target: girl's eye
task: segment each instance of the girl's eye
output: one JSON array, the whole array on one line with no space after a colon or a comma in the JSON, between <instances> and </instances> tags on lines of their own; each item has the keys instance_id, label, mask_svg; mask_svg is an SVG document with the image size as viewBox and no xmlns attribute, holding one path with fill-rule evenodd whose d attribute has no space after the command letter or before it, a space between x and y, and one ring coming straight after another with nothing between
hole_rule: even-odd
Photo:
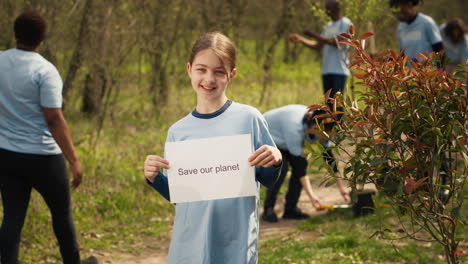
<instances>
[{"instance_id":1,"label":"girl's eye","mask_svg":"<svg viewBox=\"0 0 468 264\"><path fill-rule=\"evenodd\" d=\"M206 72L206 69L202 68L198 68L197 70L196 68L196 71L201 72Z\"/></svg>"},{"instance_id":2,"label":"girl's eye","mask_svg":"<svg viewBox=\"0 0 468 264\"><path fill-rule=\"evenodd\" d=\"M226 73L223 71L215 71L215 74L219 75L223 75L223 77Z\"/></svg>"}]
</instances>

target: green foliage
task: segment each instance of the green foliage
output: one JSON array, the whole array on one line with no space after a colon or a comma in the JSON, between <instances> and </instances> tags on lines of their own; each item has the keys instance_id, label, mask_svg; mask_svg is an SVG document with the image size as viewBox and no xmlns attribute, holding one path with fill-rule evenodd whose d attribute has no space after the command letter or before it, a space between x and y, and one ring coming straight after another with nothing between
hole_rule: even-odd
<instances>
[{"instance_id":1,"label":"green foliage","mask_svg":"<svg viewBox=\"0 0 468 264\"><path fill-rule=\"evenodd\" d=\"M383 227L397 236L402 236L399 232L400 227L395 214L391 208L377 208L372 216L354 218L351 209L332 210L325 215L316 216L302 223L299 228L286 235L275 237L261 243L259 247L259 263L317 263L340 263L344 264L353 263L399 263L438 264L444 263L441 259L444 250L436 243L422 243L408 239L399 239L394 241L376 240L368 230L376 230ZM380 198L376 199L381 202L387 202Z\"/></svg>"}]
</instances>

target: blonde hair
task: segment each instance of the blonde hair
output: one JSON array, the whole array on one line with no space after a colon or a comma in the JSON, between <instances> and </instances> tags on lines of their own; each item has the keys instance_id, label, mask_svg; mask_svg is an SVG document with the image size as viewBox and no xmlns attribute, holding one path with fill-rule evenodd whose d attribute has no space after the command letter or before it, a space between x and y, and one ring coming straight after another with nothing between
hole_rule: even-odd
<instances>
[{"instance_id":1,"label":"blonde hair","mask_svg":"<svg viewBox=\"0 0 468 264\"><path fill-rule=\"evenodd\" d=\"M232 41L228 37L223 34L219 32L211 32L201 35L199 38L193 45L189 60L191 66L197 54L201 51L207 49L211 49L221 61L225 69L228 74L236 67L236 49Z\"/></svg>"}]
</instances>

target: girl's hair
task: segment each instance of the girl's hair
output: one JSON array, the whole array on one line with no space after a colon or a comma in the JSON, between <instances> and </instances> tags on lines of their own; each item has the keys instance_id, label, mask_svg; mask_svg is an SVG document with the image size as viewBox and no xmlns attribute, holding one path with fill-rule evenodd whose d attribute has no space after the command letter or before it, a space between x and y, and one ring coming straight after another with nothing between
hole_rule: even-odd
<instances>
[{"instance_id":1,"label":"girl's hair","mask_svg":"<svg viewBox=\"0 0 468 264\"><path fill-rule=\"evenodd\" d=\"M37 13L33 11L28 11L23 13L17 17L14 23L14 31L17 42L27 46L36 47L45 39L46 35L47 25L44 19Z\"/></svg>"},{"instance_id":2,"label":"girl's hair","mask_svg":"<svg viewBox=\"0 0 468 264\"><path fill-rule=\"evenodd\" d=\"M457 29L463 33L467 32L465 26L463 22L460 18L454 18L454 19L448 22L445 27L444 30L445 35L450 36L453 31Z\"/></svg>"},{"instance_id":3,"label":"girl's hair","mask_svg":"<svg viewBox=\"0 0 468 264\"><path fill-rule=\"evenodd\" d=\"M303 119L303 123L305 123L309 128L312 126L323 123L325 132L328 132L332 130L336 122L333 120L327 111L319 109L316 110L307 112L304 116Z\"/></svg>"},{"instance_id":4,"label":"girl's hair","mask_svg":"<svg viewBox=\"0 0 468 264\"><path fill-rule=\"evenodd\" d=\"M214 52L221 61L225 70L229 73L235 68L236 64L236 49L232 41L228 37L223 34L219 32L211 32L201 35L195 43L192 48L191 55L190 53L189 63L192 64L197 54L201 51L206 49L210 49L214 51Z\"/></svg>"},{"instance_id":5,"label":"girl's hair","mask_svg":"<svg viewBox=\"0 0 468 264\"><path fill-rule=\"evenodd\" d=\"M418 5L418 4L423 1L421 0L390 0L390 7L394 7L399 4L401 4L412 3L414 7L415 6Z\"/></svg>"}]
</instances>

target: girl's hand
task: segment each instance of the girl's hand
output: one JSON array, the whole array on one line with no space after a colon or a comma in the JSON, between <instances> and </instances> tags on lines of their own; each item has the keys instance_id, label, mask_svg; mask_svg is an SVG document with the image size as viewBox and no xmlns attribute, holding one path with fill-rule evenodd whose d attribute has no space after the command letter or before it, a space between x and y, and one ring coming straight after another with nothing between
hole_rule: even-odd
<instances>
[{"instance_id":1,"label":"girl's hand","mask_svg":"<svg viewBox=\"0 0 468 264\"><path fill-rule=\"evenodd\" d=\"M320 208L322 205L318 197L317 196L313 196L311 199L311 202L315 209Z\"/></svg>"},{"instance_id":2,"label":"girl's hand","mask_svg":"<svg viewBox=\"0 0 468 264\"><path fill-rule=\"evenodd\" d=\"M144 163L144 175L146 179L152 183L153 183L157 176L157 175L161 168L169 169L169 162L159 156L155 155L148 155Z\"/></svg>"},{"instance_id":3,"label":"girl's hand","mask_svg":"<svg viewBox=\"0 0 468 264\"><path fill-rule=\"evenodd\" d=\"M275 147L267 145L264 145L258 149L249 157L248 161L249 161L251 166L261 166L266 167L275 166L280 164L282 160L282 156L280 151Z\"/></svg>"},{"instance_id":4,"label":"girl's hand","mask_svg":"<svg viewBox=\"0 0 468 264\"><path fill-rule=\"evenodd\" d=\"M345 201L346 202L348 203L351 202L350 195L349 191L348 191L345 189L340 188L340 193Z\"/></svg>"}]
</instances>

